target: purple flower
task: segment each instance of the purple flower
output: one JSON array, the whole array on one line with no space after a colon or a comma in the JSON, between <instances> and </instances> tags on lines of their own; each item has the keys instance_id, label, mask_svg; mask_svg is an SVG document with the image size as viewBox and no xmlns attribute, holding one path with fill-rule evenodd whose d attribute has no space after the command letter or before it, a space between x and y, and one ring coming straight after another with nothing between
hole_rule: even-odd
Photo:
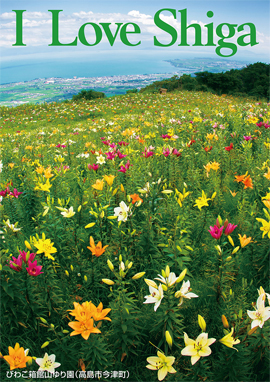
<instances>
[{"instance_id":1,"label":"purple flower","mask_svg":"<svg viewBox=\"0 0 270 382\"><path fill-rule=\"evenodd\" d=\"M251 140L253 138L250 136L243 136L244 140L247 141Z\"/></svg>"}]
</instances>

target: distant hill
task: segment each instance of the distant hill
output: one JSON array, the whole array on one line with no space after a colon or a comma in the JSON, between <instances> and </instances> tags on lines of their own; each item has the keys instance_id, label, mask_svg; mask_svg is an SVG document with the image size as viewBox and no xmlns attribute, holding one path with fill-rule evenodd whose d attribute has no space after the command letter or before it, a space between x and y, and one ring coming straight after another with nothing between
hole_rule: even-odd
<instances>
[{"instance_id":1,"label":"distant hill","mask_svg":"<svg viewBox=\"0 0 270 382\"><path fill-rule=\"evenodd\" d=\"M186 90L209 91L218 95L225 94L241 96L247 96L262 99L262 98L270 100L269 82L270 64L258 62L258 63L248 65L241 69L231 69L231 70L219 73L213 73L208 71L196 72L195 77L185 74L180 77L176 75L168 79L165 79L161 81L156 81L140 90L140 92L158 92L160 88L167 89L167 91L172 91L177 89Z\"/></svg>"}]
</instances>

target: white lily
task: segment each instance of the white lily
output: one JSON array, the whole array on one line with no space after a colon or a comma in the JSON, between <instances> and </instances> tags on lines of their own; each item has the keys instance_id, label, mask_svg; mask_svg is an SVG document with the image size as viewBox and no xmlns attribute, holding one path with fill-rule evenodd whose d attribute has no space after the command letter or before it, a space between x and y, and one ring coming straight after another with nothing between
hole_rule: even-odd
<instances>
[{"instance_id":1,"label":"white lily","mask_svg":"<svg viewBox=\"0 0 270 382\"><path fill-rule=\"evenodd\" d=\"M64 209L63 213L62 211L61 213L64 217L69 218L75 215L75 212L73 211L73 207L68 208L70 209Z\"/></svg>"},{"instance_id":2,"label":"white lily","mask_svg":"<svg viewBox=\"0 0 270 382\"><path fill-rule=\"evenodd\" d=\"M175 293L175 297L180 299L178 306L180 306L183 302L183 298L187 298L188 299L192 298L199 297L199 296L193 293L189 292L188 292L190 288L190 281L188 280L187 282L183 281L183 283L180 290Z\"/></svg>"},{"instance_id":3,"label":"white lily","mask_svg":"<svg viewBox=\"0 0 270 382\"><path fill-rule=\"evenodd\" d=\"M263 300L265 301L266 297L268 299L268 303L270 306L270 294L265 292L263 288L261 286L259 290L258 289L259 296L262 295L264 296Z\"/></svg>"},{"instance_id":4,"label":"white lily","mask_svg":"<svg viewBox=\"0 0 270 382\"><path fill-rule=\"evenodd\" d=\"M264 294L262 294L258 297L256 305L257 309L258 310L252 311L247 311L248 316L253 320L251 325L251 329L252 329L257 326L259 326L261 329L263 326L265 321L267 321L270 317L270 307L266 307L265 309L265 298Z\"/></svg>"},{"instance_id":5,"label":"white lily","mask_svg":"<svg viewBox=\"0 0 270 382\"><path fill-rule=\"evenodd\" d=\"M154 310L155 311L156 311L160 304L164 296L163 293L162 285L160 284L157 290L156 288L155 288L150 285L149 288L150 295L146 296L145 295L146 301L143 302L145 303L155 303Z\"/></svg>"},{"instance_id":6,"label":"white lily","mask_svg":"<svg viewBox=\"0 0 270 382\"><path fill-rule=\"evenodd\" d=\"M38 358L36 359L36 363L40 366L38 370L39 371L47 371L51 373L54 373L55 369L56 368L60 366L61 364L55 361L56 356L53 354L49 356L46 352L43 358Z\"/></svg>"},{"instance_id":7,"label":"white lily","mask_svg":"<svg viewBox=\"0 0 270 382\"><path fill-rule=\"evenodd\" d=\"M126 205L124 201L121 201L119 205L119 207L114 208L114 215L117 216L118 216L118 221L127 221L128 216L128 212L130 212L130 208Z\"/></svg>"}]
</instances>

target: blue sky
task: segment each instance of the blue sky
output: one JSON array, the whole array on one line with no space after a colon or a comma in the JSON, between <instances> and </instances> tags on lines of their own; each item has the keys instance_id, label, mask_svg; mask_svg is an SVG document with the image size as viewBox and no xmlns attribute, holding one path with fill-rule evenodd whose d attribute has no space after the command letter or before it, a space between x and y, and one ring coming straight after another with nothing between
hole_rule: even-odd
<instances>
[{"instance_id":1,"label":"blue sky","mask_svg":"<svg viewBox=\"0 0 270 382\"><path fill-rule=\"evenodd\" d=\"M169 8L179 10L187 8L188 23L196 23L201 25L203 42L205 45L207 34L205 24L213 22L215 30L220 23L227 23L240 25L244 23L253 23L256 28L258 44L254 46L238 47L238 52L231 58L236 60L242 57L251 57L254 61L258 56L258 61L269 62L270 54L270 15L269 11L270 1L226 0L207 1L203 0L190 1L170 0L143 0L135 1L128 0L122 1L94 0L0 0L0 44L2 61L6 62L20 60L31 55L36 59L44 57L61 57L66 58L72 53L89 57L102 50L111 55L116 55L119 50L128 54L136 50L162 50L169 59L171 54L181 54L188 53L201 54L205 56L215 54L215 47L194 47L194 29L190 28L188 34L189 47L178 47L179 41L171 47L159 48L154 46L153 38L156 34L158 39L164 43L170 41L170 35L158 28L154 23L154 16L157 11L164 8ZM126 47L117 37L114 47L110 46L105 36L99 44L93 47L84 46L80 42L74 47L49 47L51 40L51 14L48 9L59 9L63 10L60 15L60 42L67 43L73 41L76 36L81 25L88 22L98 23L103 22L111 22L113 31L115 22L127 23L132 22L138 24L141 31L140 35L131 37L131 41L141 40L140 47ZM23 31L25 47L14 47L16 32L15 14L12 10L27 10L24 14L24 26ZM169 12L163 12L164 21L171 25L178 31L180 30L180 16L179 12L176 21ZM94 38L93 31L90 26L86 34L88 39ZM205 14L210 10L214 12L214 16L210 20ZM238 32L230 41L236 43L238 36L242 34ZM215 43L219 40L215 36ZM249 29L244 29L248 33Z\"/></svg>"}]
</instances>

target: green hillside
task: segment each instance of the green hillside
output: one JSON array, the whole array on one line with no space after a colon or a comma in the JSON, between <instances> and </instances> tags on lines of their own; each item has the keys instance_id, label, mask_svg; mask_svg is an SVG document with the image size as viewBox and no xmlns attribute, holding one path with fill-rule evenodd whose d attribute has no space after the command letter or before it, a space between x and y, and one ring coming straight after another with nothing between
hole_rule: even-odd
<instances>
[{"instance_id":1,"label":"green hillside","mask_svg":"<svg viewBox=\"0 0 270 382\"><path fill-rule=\"evenodd\" d=\"M251 98L200 91L184 90L184 85L164 94L151 91L91 100L84 99L1 108L0 137L0 210L1 344L0 367L1 381L72 381L76 380L125 381L269 381L269 362L270 294L268 281L269 271L270 205L270 104L253 93ZM210 77L206 74L199 78L206 88Z\"/></svg>"}]
</instances>

